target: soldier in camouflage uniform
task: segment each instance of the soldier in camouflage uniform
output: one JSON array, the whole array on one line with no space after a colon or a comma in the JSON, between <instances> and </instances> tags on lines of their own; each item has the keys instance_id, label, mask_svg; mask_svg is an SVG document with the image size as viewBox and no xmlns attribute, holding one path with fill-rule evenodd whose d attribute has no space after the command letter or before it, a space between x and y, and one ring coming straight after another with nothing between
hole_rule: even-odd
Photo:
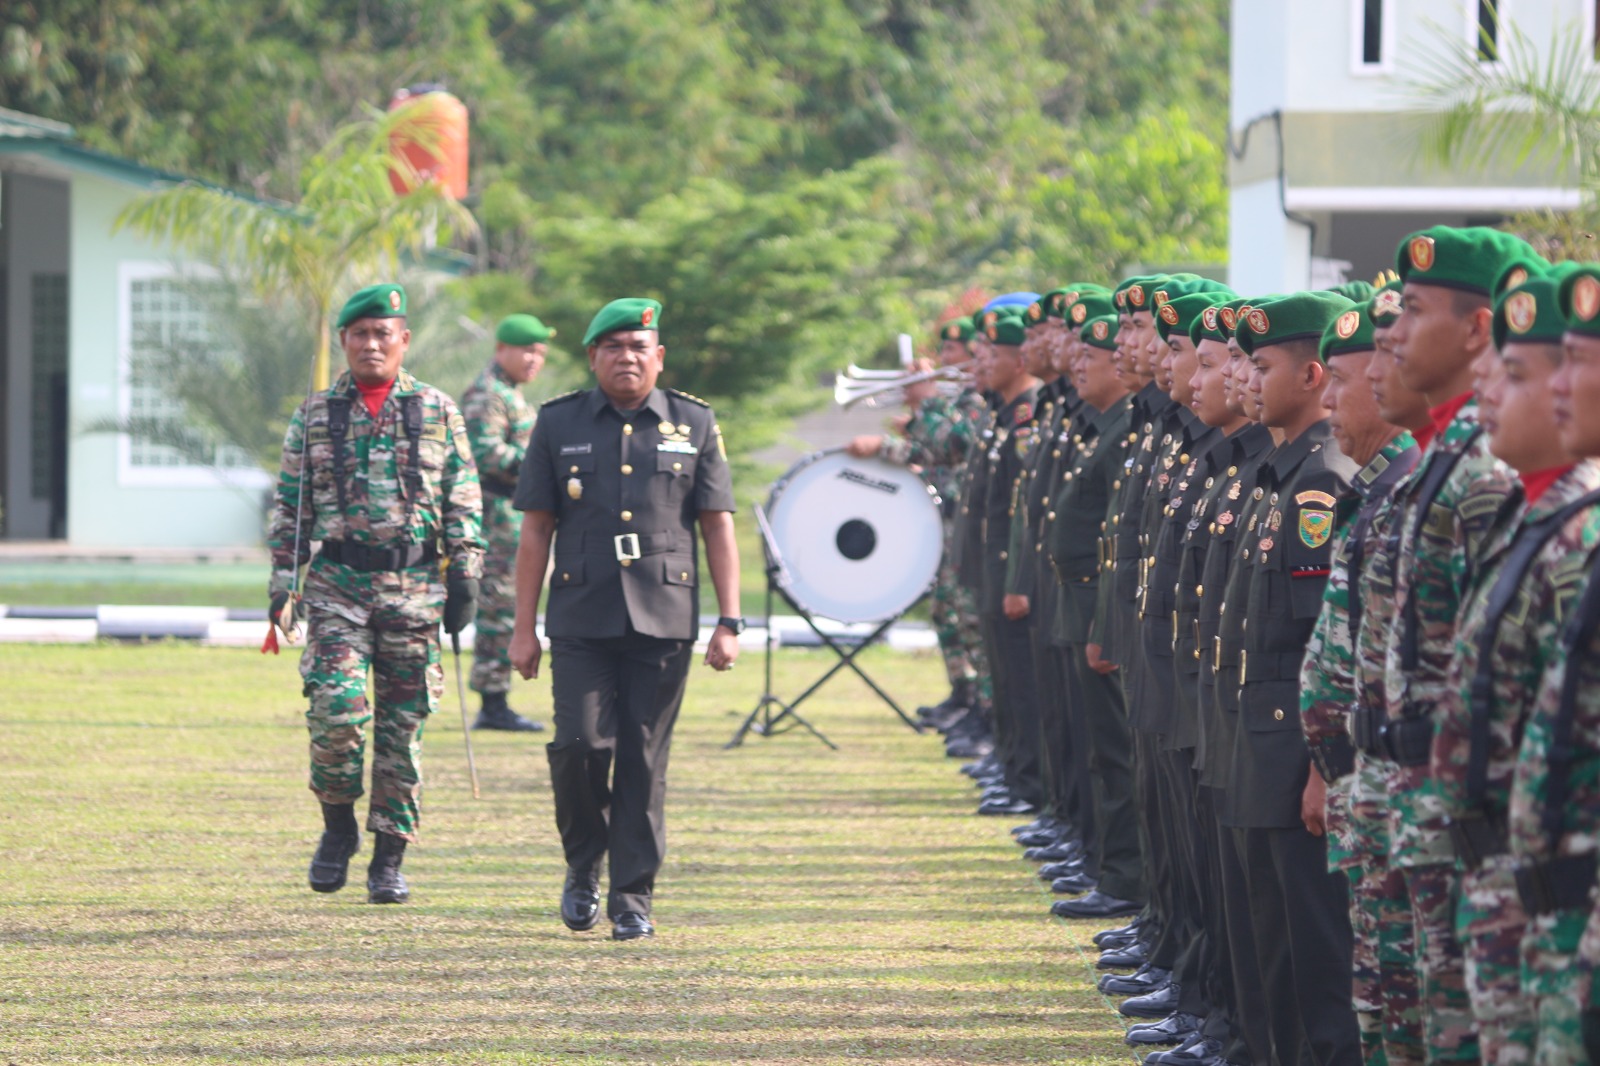
<instances>
[{"instance_id":1,"label":"soldier in camouflage uniform","mask_svg":"<svg viewBox=\"0 0 1600 1066\"><path fill-rule=\"evenodd\" d=\"M1508 835L1519 897L1529 918L1521 944L1522 990L1532 1002L1536 1028L1535 1062L1546 1064L1600 1061L1600 1010L1596 1010L1594 972L1600 960L1600 913L1593 902L1596 851L1600 844L1600 582L1594 575L1600 552L1568 542L1563 566L1583 565L1588 581L1576 604L1567 604L1565 624L1557 639L1541 649L1549 657L1530 700L1510 789ZM1600 457L1600 271L1589 265L1562 275L1556 295L1565 326L1563 363L1550 381L1555 426L1565 451L1571 456Z\"/></svg>"},{"instance_id":2,"label":"soldier in camouflage uniform","mask_svg":"<svg viewBox=\"0 0 1600 1066\"><path fill-rule=\"evenodd\" d=\"M1382 748L1387 761L1391 860L1402 869L1412 910L1428 1062L1478 1060L1479 1047L1453 913L1460 887L1443 806L1429 767L1437 710L1451 697L1450 669L1455 650L1455 624L1466 574L1482 559L1487 532L1515 484L1510 471L1489 453L1471 387L1473 363L1491 342L1489 293L1507 261L1534 253L1523 241L1491 229L1439 227L1412 234L1399 244L1398 271L1403 282L1403 311L1390 332L1403 383L1428 397L1436 430L1412 475L1396 489L1397 513L1388 554L1395 562L1396 613L1386 649L1386 720L1382 726Z\"/></svg>"},{"instance_id":3,"label":"soldier in camouflage uniform","mask_svg":"<svg viewBox=\"0 0 1600 1066\"><path fill-rule=\"evenodd\" d=\"M273 567L269 591L273 618L286 633L294 626L296 574L315 540L322 544L307 573L301 596L308 615L307 643L301 662L311 742L311 788L321 803L326 828L309 870L312 889L330 893L344 886L349 860L360 847L353 806L363 793L365 726L372 721L375 744L367 828L376 838L368 879L369 899L376 903L402 902L409 894L400 866L406 844L417 839L421 782L419 759L422 725L437 707L443 683L438 627L457 633L472 619L482 566L481 495L464 422L450 398L400 368L411 336L405 327L406 295L397 284L362 289L346 303L336 323L350 370L298 408L287 430L268 540ZM366 697L370 671L375 698ZM440 548L448 567L441 577Z\"/></svg>"},{"instance_id":4,"label":"soldier in camouflage uniform","mask_svg":"<svg viewBox=\"0 0 1600 1066\"><path fill-rule=\"evenodd\" d=\"M895 464L922 466L924 476L940 495L944 530L944 549L930 604L930 612L951 686L951 695L933 710L934 723L947 726L966 709L987 704L993 693L978 622L975 591L957 581L954 529L956 509L966 477L968 459L974 450L988 408L979 390L969 383L955 397L941 395L934 381L907 386L906 399L911 411L899 438L873 434L855 438L846 446L850 454L865 458L875 455ZM946 367L966 367L972 357L969 347L974 331L973 319L964 316L940 326L940 363Z\"/></svg>"},{"instance_id":5,"label":"soldier in camouflage uniform","mask_svg":"<svg viewBox=\"0 0 1600 1066\"><path fill-rule=\"evenodd\" d=\"M487 546L481 596L475 623L474 653L470 687L481 695L482 704L473 729L537 732L544 726L517 713L506 704L511 681L509 646L515 611L515 563L521 519L510 503L517 477L537 417L520 388L537 377L544 363L551 330L531 314L513 314L497 326L494 358L463 395L461 406L485 498L483 529Z\"/></svg>"},{"instance_id":6,"label":"soldier in camouflage uniform","mask_svg":"<svg viewBox=\"0 0 1600 1066\"><path fill-rule=\"evenodd\" d=\"M1563 322L1556 305L1556 281L1538 273L1497 301L1493 326L1498 353L1480 361L1478 389L1488 425L1491 452L1518 472L1522 490L1500 514L1466 593L1458 623L1453 696L1438 707L1431 768L1447 816L1463 880L1456 916L1458 935L1466 951L1468 985L1485 1063L1520 1064L1534 1060L1535 1026L1532 1001L1522 993L1520 950L1529 919L1517 893L1505 827L1516 751L1540 674L1552 656L1563 616L1583 579L1583 557L1599 538L1600 467L1572 463L1558 436L1548 432L1554 416L1548 384L1560 362Z\"/></svg>"},{"instance_id":7,"label":"soldier in camouflage uniform","mask_svg":"<svg viewBox=\"0 0 1600 1066\"><path fill-rule=\"evenodd\" d=\"M1341 316L1322 339L1329 380L1324 399L1339 448L1362 467L1352 482L1360 498L1359 510L1338 541L1324 601L1301 671L1301 721L1315 772L1308 777L1301 812L1309 831L1327 836L1329 870L1344 872L1350 884L1350 915L1354 938L1352 1002L1360 1028L1365 1063L1421 1063L1420 1032L1394 1018L1405 1010L1415 1019L1415 977L1409 953L1410 914L1403 904L1403 883L1392 885L1390 895L1398 898L1384 923L1382 880L1388 876L1386 830L1381 794L1373 795L1371 766L1354 747L1349 728L1350 711L1367 693L1356 644L1372 635L1362 599L1363 561L1373 550L1376 517L1399 478L1409 472L1419 455L1413 437L1380 410L1368 376L1375 353L1374 322L1370 304ZM1385 927L1403 932L1405 954L1385 960L1380 945ZM1425 404L1413 392L1413 402L1399 416L1413 420L1426 414Z\"/></svg>"}]
</instances>

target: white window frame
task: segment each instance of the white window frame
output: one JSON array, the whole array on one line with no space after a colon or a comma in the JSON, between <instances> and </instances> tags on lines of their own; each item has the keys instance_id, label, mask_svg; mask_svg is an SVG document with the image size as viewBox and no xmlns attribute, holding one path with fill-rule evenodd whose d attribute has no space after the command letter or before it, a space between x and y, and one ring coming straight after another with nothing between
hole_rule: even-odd
<instances>
[{"instance_id":1,"label":"white window frame","mask_svg":"<svg viewBox=\"0 0 1600 1066\"><path fill-rule=\"evenodd\" d=\"M1466 21L1466 41L1475 59L1480 40L1479 32L1478 11L1481 0L1466 0L1464 5ZM1510 24L1513 7L1513 0L1491 0L1498 16L1498 32L1495 44L1503 57L1506 38L1506 31ZM1495 68L1500 66L1504 59L1488 60L1477 59L1479 66L1486 68Z\"/></svg>"},{"instance_id":2,"label":"white window frame","mask_svg":"<svg viewBox=\"0 0 1600 1066\"><path fill-rule=\"evenodd\" d=\"M254 467L230 468L200 465L149 468L132 463L132 437L128 434L117 434L117 484L126 488L208 488L227 487L250 490L269 488L273 480L266 472ZM132 318L132 287L135 282L184 276L197 277L215 277L215 270L187 263L180 267L168 262L122 261L118 268L117 412L121 420L131 417L133 392L132 365L134 344Z\"/></svg>"},{"instance_id":3,"label":"white window frame","mask_svg":"<svg viewBox=\"0 0 1600 1066\"><path fill-rule=\"evenodd\" d=\"M1378 77L1392 75L1395 71L1395 9L1400 0L1383 0L1382 19L1380 30L1380 61L1375 64L1366 63L1363 58L1365 17L1365 0L1349 0L1350 24L1350 71L1354 77Z\"/></svg>"}]
</instances>

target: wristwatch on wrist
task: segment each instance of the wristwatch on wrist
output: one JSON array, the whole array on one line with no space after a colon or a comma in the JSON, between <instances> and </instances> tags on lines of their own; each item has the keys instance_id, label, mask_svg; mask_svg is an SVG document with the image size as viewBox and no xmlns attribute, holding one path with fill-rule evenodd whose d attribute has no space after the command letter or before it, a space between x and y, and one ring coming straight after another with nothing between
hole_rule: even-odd
<instances>
[{"instance_id":1,"label":"wristwatch on wrist","mask_svg":"<svg viewBox=\"0 0 1600 1066\"><path fill-rule=\"evenodd\" d=\"M717 625L723 627L728 628L733 634L738 635L743 633L747 627L744 619L725 616L720 616L717 621Z\"/></svg>"}]
</instances>

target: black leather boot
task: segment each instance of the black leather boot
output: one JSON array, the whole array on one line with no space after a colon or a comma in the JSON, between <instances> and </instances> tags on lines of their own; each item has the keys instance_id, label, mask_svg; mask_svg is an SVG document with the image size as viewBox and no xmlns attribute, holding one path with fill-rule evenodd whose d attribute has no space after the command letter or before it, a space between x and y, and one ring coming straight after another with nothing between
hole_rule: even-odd
<instances>
[{"instance_id":1,"label":"black leather boot","mask_svg":"<svg viewBox=\"0 0 1600 1066\"><path fill-rule=\"evenodd\" d=\"M409 888L400 868L407 842L403 838L379 831L375 835L374 853L368 871L369 902L376 904L405 902L409 897Z\"/></svg>"},{"instance_id":2,"label":"black leather boot","mask_svg":"<svg viewBox=\"0 0 1600 1066\"><path fill-rule=\"evenodd\" d=\"M516 712L508 706L506 692L481 694L481 709L472 727L475 730L494 730L520 732L538 732L544 729L543 724L529 719Z\"/></svg>"},{"instance_id":3,"label":"black leather boot","mask_svg":"<svg viewBox=\"0 0 1600 1066\"><path fill-rule=\"evenodd\" d=\"M323 801L321 805L325 828L310 865L308 877L311 890L324 893L336 892L346 885L349 860L359 851L360 837L353 804L330 804Z\"/></svg>"}]
</instances>

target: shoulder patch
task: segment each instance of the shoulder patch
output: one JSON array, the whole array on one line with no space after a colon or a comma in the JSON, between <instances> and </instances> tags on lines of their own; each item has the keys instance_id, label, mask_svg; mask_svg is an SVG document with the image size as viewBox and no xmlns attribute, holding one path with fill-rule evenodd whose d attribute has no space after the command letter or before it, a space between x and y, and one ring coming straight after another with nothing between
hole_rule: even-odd
<instances>
[{"instance_id":1,"label":"shoulder patch","mask_svg":"<svg viewBox=\"0 0 1600 1066\"><path fill-rule=\"evenodd\" d=\"M690 401L703 407L710 408L710 403L698 397L676 389L668 389L666 391L673 395Z\"/></svg>"},{"instance_id":2,"label":"shoulder patch","mask_svg":"<svg viewBox=\"0 0 1600 1066\"><path fill-rule=\"evenodd\" d=\"M1334 525L1334 516L1333 511L1305 509L1299 512L1299 535L1302 542L1308 547L1313 549L1320 548L1328 542L1332 534Z\"/></svg>"},{"instance_id":3,"label":"shoulder patch","mask_svg":"<svg viewBox=\"0 0 1600 1066\"><path fill-rule=\"evenodd\" d=\"M1319 490L1308 490L1295 495L1295 502L1300 505L1319 504L1326 508L1336 507L1337 501L1333 495Z\"/></svg>"},{"instance_id":4,"label":"shoulder patch","mask_svg":"<svg viewBox=\"0 0 1600 1066\"><path fill-rule=\"evenodd\" d=\"M573 390L551 398L543 402L540 407L546 407L551 406L568 401L583 394L586 390Z\"/></svg>"},{"instance_id":5,"label":"shoulder patch","mask_svg":"<svg viewBox=\"0 0 1600 1066\"><path fill-rule=\"evenodd\" d=\"M1467 499L1460 504L1459 511L1463 519L1470 520L1486 515L1492 515L1498 512L1500 508L1505 501L1504 497L1497 495L1480 495Z\"/></svg>"}]
</instances>

